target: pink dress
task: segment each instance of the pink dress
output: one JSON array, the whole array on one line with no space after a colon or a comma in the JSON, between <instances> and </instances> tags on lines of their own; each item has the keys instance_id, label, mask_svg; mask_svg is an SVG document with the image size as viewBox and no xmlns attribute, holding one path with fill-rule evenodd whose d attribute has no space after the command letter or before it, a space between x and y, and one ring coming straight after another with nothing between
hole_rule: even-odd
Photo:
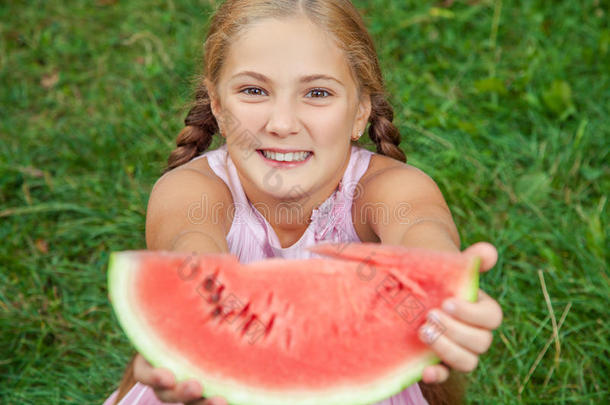
<instances>
[{"instance_id":1,"label":"pink dress","mask_svg":"<svg viewBox=\"0 0 610 405\"><path fill-rule=\"evenodd\" d=\"M227 151L226 144L217 149L206 152L194 159L207 157L209 166L227 185L231 192L235 208L235 215L227 239L230 252L236 255L242 263L246 263L272 257L280 257L292 259L312 257L314 255L304 248L322 242L360 242L352 222L351 209L353 195L357 194L356 185L368 167L372 152L352 145L349 162L337 190L312 213L310 224L300 239L290 247L282 248L277 235L267 220L249 202L240 183L236 169ZM145 385L137 382L120 402L120 405L159 405L163 403L157 399L152 389ZM408 387L401 392L374 405L428 405L417 383ZM112 405L117 394L116 390L103 404Z\"/></svg>"}]
</instances>

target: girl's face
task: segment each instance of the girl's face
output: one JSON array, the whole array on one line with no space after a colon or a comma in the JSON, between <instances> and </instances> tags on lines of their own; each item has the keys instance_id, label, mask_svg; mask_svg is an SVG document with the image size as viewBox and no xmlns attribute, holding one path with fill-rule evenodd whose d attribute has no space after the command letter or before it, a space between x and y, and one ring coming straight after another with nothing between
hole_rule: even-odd
<instances>
[{"instance_id":1,"label":"girl's face","mask_svg":"<svg viewBox=\"0 0 610 405\"><path fill-rule=\"evenodd\" d=\"M322 197L332 192L340 180L349 159L351 137L356 137L364 130L370 113L370 99L367 94L359 100L356 82L352 77L344 54L326 33L305 18L267 19L254 24L232 42L221 72L219 82L215 88L208 86L212 100L212 109L226 138L229 153L238 171L246 193L253 197L283 200L305 195Z\"/></svg>"}]
</instances>

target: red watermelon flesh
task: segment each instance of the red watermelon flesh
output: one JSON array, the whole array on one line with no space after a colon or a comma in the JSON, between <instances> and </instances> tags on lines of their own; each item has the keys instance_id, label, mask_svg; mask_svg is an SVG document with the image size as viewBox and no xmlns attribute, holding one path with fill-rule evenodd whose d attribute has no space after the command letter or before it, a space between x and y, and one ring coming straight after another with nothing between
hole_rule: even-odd
<instances>
[{"instance_id":1,"label":"red watermelon flesh","mask_svg":"<svg viewBox=\"0 0 610 405\"><path fill-rule=\"evenodd\" d=\"M179 379L194 378L202 382L206 396L221 395L234 405L312 404L369 404L390 396L419 380L424 367L439 361L416 334L428 310L439 307L445 298L456 296L471 300L475 298L478 285L478 259L461 255L362 243L343 245L320 245L311 250L330 257L301 260L270 259L242 266L232 255L193 255L165 252L139 251L112 253L109 274L109 294L118 319L129 338L141 354L156 366L169 368Z\"/></svg>"}]
</instances>

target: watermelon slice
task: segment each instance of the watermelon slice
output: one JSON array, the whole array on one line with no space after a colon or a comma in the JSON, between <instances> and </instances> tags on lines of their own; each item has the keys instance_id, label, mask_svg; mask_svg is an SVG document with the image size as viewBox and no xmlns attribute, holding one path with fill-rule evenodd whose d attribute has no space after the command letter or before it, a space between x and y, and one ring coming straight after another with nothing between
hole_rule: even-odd
<instances>
[{"instance_id":1,"label":"watermelon slice","mask_svg":"<svg viewBox=\"0 0 610 405\"><path fill-rule=\"evenodd\" d=\"M207 396L220 395L233 405L344 405L371 404L393 395L420 379L425 366L439 362L438 358L419 340L417 332L428 310L439 307L444 299L453 296L474 300L477 292L479 259L462 255L363 243L320 245L311 250L324 257L301 260L270 259L242 266L232 254L194 255L167 252L133 251L112 253L109 267L109 295L119 322L138 351L154 365L170 369L178 380L194 378L200 381Z\"/></svg>"}]
</instances>

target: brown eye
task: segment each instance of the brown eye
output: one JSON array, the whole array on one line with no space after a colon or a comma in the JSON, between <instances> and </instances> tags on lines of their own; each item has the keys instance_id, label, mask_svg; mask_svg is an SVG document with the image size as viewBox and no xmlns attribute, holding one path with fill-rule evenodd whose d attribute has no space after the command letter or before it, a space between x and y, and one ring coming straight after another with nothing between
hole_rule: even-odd
<instances>
[{"instance_id":1,"label":"brown eye","mask_svg":"<svg viewBox=\"0 0 610 405\"><path fill-rule=\"evenodd\" d=\"M321 89L314 89L307 93L313 95L310 97L315 98L325 98L331 95L330 94L328 91Z\"/></svg>"},{"instance_id":2,"label":"brown eye","mask_svg":"<svg viewBox=\"0 0 610 405\"><path fill-rule=\"evenodd\" d=\"M254 87L248 87L250 88L243 89L241 92L246 94L249 95L257 96L261 95L265 95L265 93L262 89Z\"/></svg>"}]
</instances>

